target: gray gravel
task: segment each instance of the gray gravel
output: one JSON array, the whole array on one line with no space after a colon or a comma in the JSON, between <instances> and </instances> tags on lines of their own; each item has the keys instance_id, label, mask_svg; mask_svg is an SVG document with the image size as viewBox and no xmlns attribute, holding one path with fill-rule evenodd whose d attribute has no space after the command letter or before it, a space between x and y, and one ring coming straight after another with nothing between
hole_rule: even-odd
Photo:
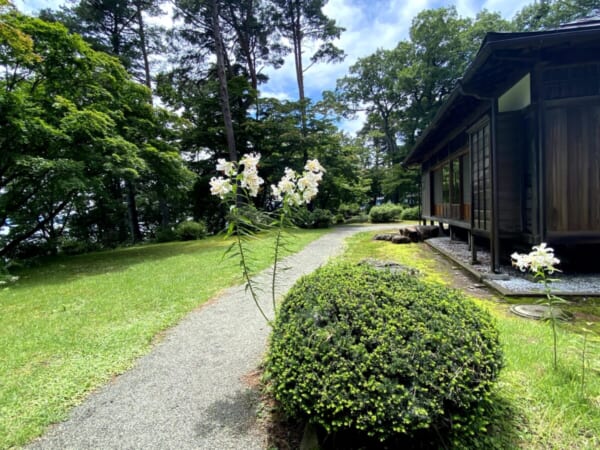
<instances>
[{"instance_id":1,"label":"gray gravel","mask_svg":"<svg viewBox=\"0 0 600 450\"><path fill-rule=\"evenodd\" d=\"M68 420L54 426L42 437L30 444L31 449L266 449L266 439L256 421L258 400L256 392L248 387L243 378L257 369L264 354L270 329L241 285L227 290L203 307L191 313L179 324L167 332L163 340L147 355L139 359L135 367L92 394L84 403L73 410ZM363 227L340 227L309 245L302 251L286 259L284 264L291 269L280 273L279 282L280 293L286 292L300 276L311 272L342 250L344 238L360 231L390 228L389 224ZM271 318L272 312L269 289L270 270L265 270L254 279L266 289L261 295L261 303Z\"/></svg>"},{"instance_id":2,"label":"gray gravel","mask_svg":"<svg viewBox=\"0 0 600 450\"><path fill-rule=\"evenodd\" d=\"M556 279L552 284L552 291L558 295L600 296L600 274L557 273L552 277ZM456 240L454 241L447 237L430 238L427 242L434 247L452 255L456 260L468 265L474 270L480 273L484 276L490 272L490 252L483 248L478 248L477 256L480 264L476 265L470 265L471 253L466 242ZM501 266L501 273L508 275L508 279L504 280L499 279L487 280L485 281L493 287L497 286L508 293L522 295L534 295L543 293L543 287L529 276L510 266Z\"/></svg>"}]
</instances>

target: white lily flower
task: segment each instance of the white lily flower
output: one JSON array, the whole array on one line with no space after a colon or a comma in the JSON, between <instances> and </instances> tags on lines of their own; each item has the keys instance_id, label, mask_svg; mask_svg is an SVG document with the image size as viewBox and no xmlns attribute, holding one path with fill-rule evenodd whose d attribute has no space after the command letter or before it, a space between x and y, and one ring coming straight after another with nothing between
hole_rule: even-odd
<instances>
[{"instance_id":1,"label":"white lily flower","mask_svg":"<svg viewBox=\"0 0 600 450\"><path fill-rule=\"evenodd\" d=\"M226 161L225 159L221 158L217 160L216 170L223 173L227 176L231 176L235 175L236 171L235 164L234 162Z\"/></svg>"},{"instance_id":2,"label":"white lily flower","mask_svg":"<svg viewBox=\"0 0 600 450\"><path fill-rule=\"evenodd\" d=\"M244 170L247 171L252 171L252 170L256 171L256 168L261 157L261 155L257 153L252 153L248 154L244 154L240 160L239 164L244 166Z\"/></svg>"},{"instance_id":3,"label":"white lily flower","mask_svg":"<svg viewBox=\"0 0 600 450\"><path fill-rule=\"evenodd\" d=\"M211 190L211 194L218 196L222 199L224 199L226 195L232 191L232 187L231 183L229 179L225 179L222 177L212 177L210 181Z\"/></svg>"},{"instance_id":4,"label":"white lily flower","mask_svg":"<svg viewBox=\"0 0 600 450\"><path fill-rule=\"evenodd\" d=\"M304 168L306 171L318 173L319 172L325 172L325 170L321 165L317 159L312 159L314 160L308 160Z\"/></svg>"}]
</instances>

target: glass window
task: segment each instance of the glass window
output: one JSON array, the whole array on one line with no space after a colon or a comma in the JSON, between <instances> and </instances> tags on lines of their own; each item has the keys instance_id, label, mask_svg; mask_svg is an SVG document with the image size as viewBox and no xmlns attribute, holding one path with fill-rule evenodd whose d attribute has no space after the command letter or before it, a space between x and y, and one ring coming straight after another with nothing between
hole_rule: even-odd
<instances>
[{"instance_id":1,"label":"glass window","mask_svg":"<svg viewBox=\"0 0 600 450\"><path fill-rule=\"evenodd\" d=\"M445 164L442 169L442 185L443 199L443 203L450 203L450 164Z\"/></svg>"}]
</instances>

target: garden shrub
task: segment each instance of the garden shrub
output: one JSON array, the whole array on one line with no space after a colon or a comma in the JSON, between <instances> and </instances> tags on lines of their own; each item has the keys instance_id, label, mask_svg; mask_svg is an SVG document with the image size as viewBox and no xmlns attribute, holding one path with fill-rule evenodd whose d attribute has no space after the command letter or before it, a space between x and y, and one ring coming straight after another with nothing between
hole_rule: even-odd
<instances>
[{"instance_id":1,"label":"garden shrub","mask_svg":"<svg viewBox=\"0 0 600 450\"><path fill-rule=\"evenodd\" d=\"M361 213L361 209L359 204L355 203L343 203L339 206L338 211L338 213L343 215L345 219L347 219L351 217L359 215Z\"/></svg>"},{"instance_id":2,"label":"garden shrub","mask_svg":"<svg viewBox=\"0 0 600 450\"><path fill-rule=\"evenodd\" d=\"M98 245L87 241L70 238L63 238L59 240L59 244L60 252L67 255L76 255L96 251L100 249Z\"/></svg>"},{"instance_id":3,"label":"garden shrub","mask_svg":"<svg viewBox=\"0 0 600 450\"><path fill-rule=\"evenodd\" d=\"M328 210L318 208L311 211L302 208L297 210L294 219L293 217L294 224L301 228L326 228L332 225L334 218L331 212Z\"/></svg>"},{"instance_id":4,"label":"garden shrub","mask_svg":"<svg viewBox=\"0 0 600 450\"><path fill-rule=\"evenodd\" d=\"M311 228L327 228L331 226L334 218L332 214L329 210L321 209L317 208L311 212L310 216L310 224Z\"/></svg>"},{"instance_id":5,"label":"garden shrub","mask_svg":"<svg viewBox=\"0 0 600 450\"><path fill-rule=\"evenodd\" d=\"M412 207L404 208L400 215L400 219L403 220L419 220L420 218L420 210L419 206L416 206Z\"/></svg>"},{"instance_id":6,"label":"garden shrub","mask_svg":"<svg viewBox=\"0 0 600 450\"><path fill-rule=\"evenodd\" d=\"M339 225L340 224L344 224L346 219L345 218L342 214L338 213L333 218L333 224Z\"/></svg>"},{"instance_id":7,"label":"garden shrub","mask_svg":"<svg viewBox=\"0 0 600 450\"><path fill-rule=\"evenodd\" d=\"M366 214L360 214L362 215L355 216L345 220L345 224L350 224L365 223L369 221L369 216Z\"/></svg>"},{"instance_id":8,"label":"garden shrub","mask_svg":"<svg viewBox=\"0 0 600 450\"><path fill-rule=\"evenodd\" d=\"M290 291L282 303L275 322L266 367L266 374L275 397L289 416L322 426L328 433L340 431L356 432L382 441L400 436L410 436L419 431L433 427L439 430L450 422L481 425L476 412L482 402L489 401L490 391L501 367L502 360L497 331L490 316L457 291L404 274L376 269L370 266L339 263L326 266L300 279Z\"/></svg>"},{"instance_id":9,"label":"garden shrub","mask_svg":"<svg viewBox=\"0 0 600 450\"><path fill-rule=\"evenodd\" d=\"M172 228L168 227L159 227L155 232L155 241L159 243L163 243L175 241L175 240L179 239L178 234Z\"/></svg>"},{"instance_id":10,"label":"garden shrub","mask_svg":"<svg viewBox=\"0 0 600 450\"><path fill-rule=\"evenodd\" d=\"M186 221L177 225L175 229L175 233L178 239L184 241L201 239L205 237L207 232L207 228L205 223L200 221Z\"/></svg>"},{"instance_id":11,"label":"garden shrub","mask_svg":"<svg viewBox=\"0 0 600 450\"><path fill-rule=\"evenodd\" d=\"M370 221L373 223L385 223L392 222L398 218L399 218L402 212L402 206L390 203L386 203L381 205L375 206L372 207L369 213Z\"/></svg>"}]
</instances>

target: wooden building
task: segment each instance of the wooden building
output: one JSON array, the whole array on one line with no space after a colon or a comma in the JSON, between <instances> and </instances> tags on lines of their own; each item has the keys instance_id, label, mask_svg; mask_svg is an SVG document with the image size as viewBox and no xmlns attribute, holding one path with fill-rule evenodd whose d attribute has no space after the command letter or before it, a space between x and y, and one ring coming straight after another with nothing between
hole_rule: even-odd
<instances>
[{"instance_id":1,"label":"wooden building","mask_svg":"<svg viewBox=\"0 0 600 450\"><path fill-rule=\"evenodd\" d=\"M492 269L497 271L501 257L505 258L519 245L523 247L544 242L576 251L590 245L600 245L600 20L591 20L571 24L556 30L524 33L489 33L470 67L405 160L405 165L420 165L422 169L422 218L448 224L451 228L489 244L492 255Z\"/></svg>"}]
</instances>

